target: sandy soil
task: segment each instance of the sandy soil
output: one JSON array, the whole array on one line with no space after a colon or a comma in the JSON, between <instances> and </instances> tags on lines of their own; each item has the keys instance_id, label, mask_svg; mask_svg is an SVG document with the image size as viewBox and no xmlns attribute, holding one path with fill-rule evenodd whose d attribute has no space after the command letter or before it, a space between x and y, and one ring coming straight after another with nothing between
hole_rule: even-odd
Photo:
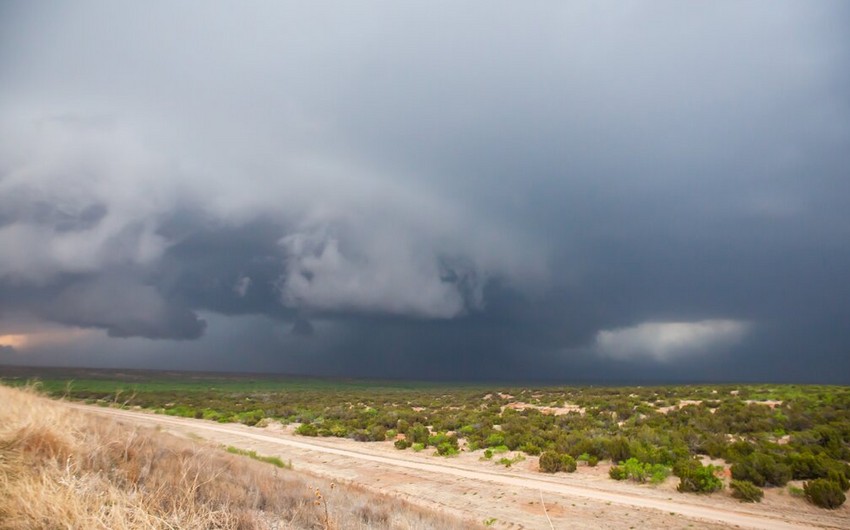
<instances>
[{"instance_id":1,"label":"sandy soil","mask_svg":"<svg viewBox=\"0 0 850 530\"><path fill-rule=\"evenodd\" d=\"M492 521L493 528L670 528L761 528L765 529L850 528L850 504L832 512L816 508L784 491L766 490L764 503L752 505L742 504L731 498L727 492L704 496L679 494L675 490L675 478L657 487L612 481L607 476L608 467L601 464L593 469L582 465L574 474L543 475L536 471L536 458L531 457L508 468L480 458L481 452L467 453L451 458L433 457L431 449L419 453L395 450L390 442L364 443L343 439L297 437L279 426L266 429L157 415L149 413L70 404L74 407L118 418L131 424L154 426L176 434L256 451L261 454L278 456L293 463L294 469L343 481L347 481L433 509L445 511L477 522Z\"/></svg>"}]
</instances>

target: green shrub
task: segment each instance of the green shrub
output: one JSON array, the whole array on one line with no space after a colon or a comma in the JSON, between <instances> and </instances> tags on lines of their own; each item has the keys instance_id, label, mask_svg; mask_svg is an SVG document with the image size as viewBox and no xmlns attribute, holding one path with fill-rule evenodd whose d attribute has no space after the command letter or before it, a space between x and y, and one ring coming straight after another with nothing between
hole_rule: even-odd
<instances>
[{"instance_id":1,"label":"green shrub","mask_svg":"<svg viewBox=\"0 0 850 530\"><path fill-rule=\"evenodd\" d=\"M544 451L539 458L539 468L541 472L550 473L557 473L561 468L562 462L559 454L553 451ZM486 450L485 455L486 457Z\"/></svg>"},{"instance_id":2,"label":"green shrub","mask_svg":"<svg viewBox=\"0 0 850 530\"><path fill-rule=\"evenodd\" d=\"M441 456L450 456L457 455L459 451L458 451L457 447L448 442L444 442L437 445L437 454Z\"/></svg>"},{"instance_id":3,"label":"green shrub","mask_svg":"<svg viewBox=\"0 0 850 530\"><path fill-rule=\"evenodd\" d=\"M368 437L369 441L382 441L386 440L386 433L387 431L385 427L381 425L372 425L368 430Z\"/></svg>"},{"instance_id":4,"label":"green shrub","mask_svg":"<svg viewBox=\"0 0 850 530\"><path fill-rule=\"evenodd\" d=\"M488 448L486 449L485 450L483 456L486 459L490 459L493 457L493 453L492 449Z\"/></svg>"},{"instance_id":5,"label":"green shrub","mask_svg":"<svg viewBox=\"0 0 850 530\"><path fill-rule=\"evenodd\" d=\"M409 443L406 439L399 439L394 442L394 444L395 448L401 450L407 449L410 445L410 441Z\"/></svg>"},{"instance_id":6,"label":"green shrub","mask_svg":"<svg viewBox=\"0 0 850 530\"><path fill-rule=\"evenodd\" d=\"M761 502L764 494L763 490L752 483L748 481L732 480L729 487L732 489L732 496L742 502Z\"/></svg>"},{"instance_id":7,"label":"green shrub","mask_svg":"<svg viewBox=\"0 0 850 530\"><path fill-rule=\"evenodd\" d=\"M610 440L607 445L606 449L609 457L613 462L625 461L631 457L631 453L629 441L626 437L618 437Z\"/></svg>"},{"instance_id":8,"label":"green shrub","mask_svg":"<svg viewBox=\"0 0 850 530\"><path fill-rule=\"evenodd\" d=\"M575 472L577 467L577 464L574 458L569 455L565 454L560 456L560 470L570 473Z\"/></svg>"},{"instance_id":9,"label":"green shrub","mask_svg":"<svg viewBox=\"0 0 850 530\"><path fill-rule=\"evenodd\" d=\"M649 481L655 484L663 482L670 474L670 468L661 464L653 464L642 462L633 457L617 465L613 466L609 471L609 476L616 480L624 480L628 479L636 482L643 483Z\"/></svg>"},{"instance_id":10,"label":"green shrub","mask_svg":"<svg viewBox=\"0 0 850 530\"><path fill-rule=\"evenodd\" d=\"M530 442L526 442L519 447L518 450L523 452L531 456L535 456L541 454L542 449L537 445Z\"/></svg>"},{"instance_id":11,"label":"green shrub","mask_svg":"<svg viewBox=\"0 0 850 530\"><path fill-rule=\"evenodd\" d=\"M731 471L733 479L740 480L746 480L758 486L772 485L775 486L785 486L792 477L792 470L788 465L777 462L772 456L762 453L754 453L732 465Z\"/></svg>"},{"instance_id":12,"label":"green shrub","mask_svg":"<svg viewBox=\"0 0 850 530\"><path fill-rule=\"evenodd\" d=\"M663 482L670 476L671 472L670 468L661 464L653 464L649 469L649 479L652 484L659 484Z\"/></svg>"},{"instance_id":13,"label":"green shrub","mask_svg":"<svg viewBox=\"0 0 850 530\"><path fill-rule=\"evenodd\" d=\"M826 478L838 484L842 491L848 491L850 488L850 481L843 470L839 468L835 468L828 470Z\"/></svg>"},{"instance_id":14,"label":"green shrub","mask_svg":"<svg viewBox=\"0 0 850 530\"><path fill-rule=\"evenodd\" d=\"M813 504L820 507L830 509L835 509L841 506L845 502L846 498L839 484L833 481L826 479L817 479L804 483L804 494L807 500Z\"/></svg>"},{"instance_id":15,"label":"green shrub","mask_svg":"<svg viewBox=\"0 0 850 530\"><path fill-rule=\"evenodd\" d=\"M682 493L710 493L722 489L723 485L723 481L714 474L717 470L722 469L712 465L704 466L697 460L690 460L686 465L680 466L676 471L681 480L676 490Z\"/></svg>"},{"instance_id":16,"label":"green shrub","mask_svg":"<svg viewBox=\"0 0 850 530\"><path fill-rule=\"evenodd\" d=\"M626 477L636 482L646 482L646 479L648 472L645 466L635 458L630 458L621 464L626 474Z\"/></svg>"},{"instance_id":17,"label":"green shrub","mask_svg":"<svg viewBox=\"0 0 850 530\"><path fill-rule=\"evenodd\" d=\"M618 465L613 465L609 470L609 477L615 480L624 480L628 477L624 468Z\"/></svg>"},{"instance_id":18,"label":"green shrub","mask_svg":"<svg viewBox=\"0 0 850 530\"><path fill-rule=\"evenodd\" d=\"M425 449L425 444L421 443L413 443L412 446L411 446L414 452L419 452Z\"/></svg>"},{"instance_id":19,"label":"green shrub","mask_svg":"<svg viewBox=\"0 0 850 530\"><path fill-rule=\"evenodd\" d=\"M489 447L502 446L505 444L505 438L503 434L499 433L491 433L484 442L484 445Z\"/></svg>"},{"instance_id":20,"label":"green shrub","mask_svg":"<svg viewBox=\"0 0 850 530\"><path fill-rule=\"evenodd\" d=\"M408 437L412 443L420 443L424 445L428 445L428 439L430 435L428 428L418 422L409 428Z\"/></svg>"},{"instance_id":21,"label":"green shrub","mask_svg":"<svg viewBox=\"0 0 850 530\"><path fill-rule=\"evenodd\" d=\"M304 423L297 428L295 432L300 435L306 436L310 436L314 437L318 435L318 430L316 426L310 423Z\"/></svg>"}]
</instances>

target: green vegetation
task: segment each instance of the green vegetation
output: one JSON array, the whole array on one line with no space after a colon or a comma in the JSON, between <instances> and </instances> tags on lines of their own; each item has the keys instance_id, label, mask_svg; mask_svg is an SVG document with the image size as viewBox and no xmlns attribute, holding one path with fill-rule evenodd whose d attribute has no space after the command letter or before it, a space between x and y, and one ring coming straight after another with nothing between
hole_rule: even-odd
<instances>
[{"instance_id":1,"label":"green vegetation","mask_svg":"<svg viewBox=\"0 0 850 530\"><path fill-rule=\"evenodd\" d=\"M650 482L654 484L658 484L662 482L670 475L671 471L669 467L662 464L653 464L640 461L633 457L612 467L609 471L609 476L616 480L630 480L640 483Z\"/></svg>"},{"instance_id":2,"label":"green vegetation","mask_svg":"<svg viewBox=\"0 0 850 530\"><path fill-rule=\"evenodd\" d=\"M671 473L680 478L679 491L709 493L723 487L716 467L701 465L697 457L723 460L736 481L747 481L757 487L784 487L790 480L829 481L843 493L850 483L850 387L806 385L697 385L642 387L510 387L262 377L135 373L122 375L86 372L67 377L52 376L41 381L43 390L54 396L109 406L145 408L159 413L260 426L275 422L297 425L296 433L306 436L348 438L365 442L391 440L398 450L422 451L431 447L431 454L447 456L470 450L498 463L510 462L509 451L538 457L542 472L569 471L582 462L591 467L602 461L614 462L610 477L642 483L662 483ZM29 378L19 377L5 382L22 385Z\"/></svg>"},{"instance_id":3,"label":"green vegetation","mask_svg":"<svg viewBox=\"0 0 850 530\"><path fill-rule=\"evenodd\" d=\"M292 465L291 462L285 462L278 457L260 455L252 450L244 450L231 446L227 446L225 450L229 453L248 457L255 460L271 464L277 467L285 469L292 469Z\"/></svg>"},{"instance_id":4,"label":"green vegetation","mask_svg":"<svg viewBox=\"0 0 850 530\"><path fill-rule=\"evenodd\" d=\"M746 481L732 480L730 484L730 488L732 491L732 496L738 499L742 502L748 502L752 503L761 501L764 495L764 491L750 482Z\"/></svg>"},{"instance_id":5,"label":"green vegetation","mask_svg":"<svg viewBox=\"0 0 850 530\"><path fill-rule=\"evenodd\" d=\"M680 482L676 489L683 493L711 493L722 489L723 483L721 479L715 474L723 469L712 465L704 465L697 459L680 460L674 467L674 474L680 478Z\"/></svg>"},{"instance_id":6,"label":"green vegetation","mask_svg":"<svg viewBox=\"0 0 850 530\"><path fill-rule=\"evenodd\" d=\"M571 473L576 471L577 467L576 460L571 456L567 454L560 454L554 451L546 451L540 455L538 463L540 471L548 473L555 473L561 471Z\"/></svg>"},{"instance_id":7,"label":"green vegetation","mask_svg":"<svg viewBox=\"0 0 850 530\"><path fill-rule=\"evenodd\" d=\"M836 482L826 479L815 479L804 484L804 495L808 501L820 507L830 509L835 509L839 507L844 503L846 499L845 495L840 486Z\"/></svg>"}]
</instances>

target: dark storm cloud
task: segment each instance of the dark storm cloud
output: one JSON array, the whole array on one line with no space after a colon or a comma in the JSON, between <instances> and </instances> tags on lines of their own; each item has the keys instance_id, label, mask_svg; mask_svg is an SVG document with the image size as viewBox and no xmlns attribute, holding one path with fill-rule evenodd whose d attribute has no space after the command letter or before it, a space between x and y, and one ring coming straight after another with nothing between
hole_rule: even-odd
<instances>
[{"instance_id":1,"label":"dark storm cloud","mask_svg":"<svg viewBox=\"0 0 850 530\"><path fill-rule=\"evenodd\" d=\"M850 8L844 2L653 3L518 6L372 3L353 5L258 4L248 9L213 3L138 6L114 3L38 4L7 2L0 9L0 138L0 321L49 322L102 330L123 340L85 343L133 366L177 365L165 339L196 338L174 347L205 368L262 369L405 377L598 379L769 378L844 381L850 371L850 276L850 177ZM44 363L71 350L77 363L110 361L79 346L40 350Z\"/></svg>"}]
</instances>

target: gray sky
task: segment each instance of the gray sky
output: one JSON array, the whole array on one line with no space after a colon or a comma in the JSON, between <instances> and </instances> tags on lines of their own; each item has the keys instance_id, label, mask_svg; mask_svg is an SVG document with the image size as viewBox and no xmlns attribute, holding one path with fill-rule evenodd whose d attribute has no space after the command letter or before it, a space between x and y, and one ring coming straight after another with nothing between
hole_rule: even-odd
<instances>
[{"instance_id":1,"label":"gray sky","mask_svg":"<svg viewBox=\"0 0 850 530\"><path fill-rule=\"evenodd\" d=\"M850 5L840 1L541 3L256 2L62 2L46 4L5 1L0 13L0 363L237 370L382 377L588 381L732 379L850 382Z\"/></svg>"}]
</instances>

